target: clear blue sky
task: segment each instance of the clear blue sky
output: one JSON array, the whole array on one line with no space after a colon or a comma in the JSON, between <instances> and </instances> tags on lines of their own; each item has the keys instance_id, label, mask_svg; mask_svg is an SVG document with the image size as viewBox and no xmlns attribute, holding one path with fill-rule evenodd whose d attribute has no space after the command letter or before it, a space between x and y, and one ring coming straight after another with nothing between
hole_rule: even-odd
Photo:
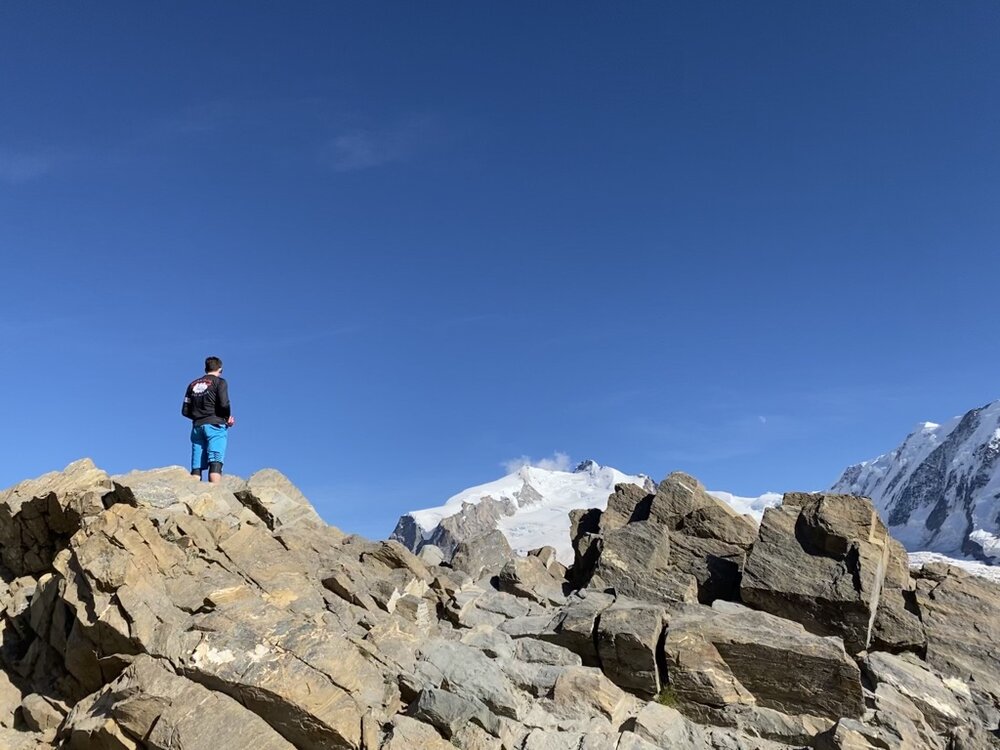
<instances>
[{"instance_id":1,"label":"clear blue sky","mask_svg":"<svg viewBox=\"0 0 1000 750\"><path fill-rule=\"evenodd\" d=\"M386 535L400 513L501 475L509 458L563 453L657 476L684 468L712 487L742 494L828 487L846 465L893 448L919 420L940 421L1000 396L997 310L1000 258L1000 5L994 2L722 3L7 3L0 7L0 384L4 401L0 448L0 487L89 455L111 472L186 462L188 429L178 412L183 389L210 353L224 358L237 420L226 470L243 475L274 465L298 483L331 523L372 536Z\"/></svg>"}]
</instances>

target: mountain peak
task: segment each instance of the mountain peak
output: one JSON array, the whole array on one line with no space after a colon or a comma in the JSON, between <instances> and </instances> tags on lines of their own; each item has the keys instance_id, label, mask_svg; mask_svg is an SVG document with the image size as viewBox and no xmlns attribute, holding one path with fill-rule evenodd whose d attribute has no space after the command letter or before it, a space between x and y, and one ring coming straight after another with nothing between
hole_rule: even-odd
<instances>
[{"instance_id":1,"label":"mountain peak","mask_svg":"<svg viewBox=\"0 0 1000 750\"><path fill-rule=\"evenodd\" d=\"M648 490L652 487L645 475L629 475L588 458L571 471L541 469L525 465L513 473L494 481L467 489L449 498L443 505L410 512L401 517L392 537L414 550L425 544L434 544L449 553L463 540L497 529L504 533L513 549L523 552L545 546L554 546L561 560L572 561L569 528L569 511L576 509L603 508L618 484L631 483Z\"/></svg>"},{"instance_id":2,"label":"mountain peak","mask_svg":"<svg viewBox=\"0 0 1000 750\"><path fill-rule=\"evenodd\" d=\"M1000 558L1000 519L996 501L1000 494L1000 456L996 437L1000 428L1000 400L942 423L920 422L897 448L874 459L847 468L833 487L833 491L870 497L894 534L911 551L926 550L949 555L970 556L985 560Z\"/></svg>"},{"instance_id":3,"label":"mountain peak","mask_svg":"<svg viewBox=\"0 0 1000 750\"><path fill-rule=\"evenodd\" d=\"M559 560L567 564L573 561L569 513L574 510L605 509L610 496L619 484L634 484L647 493L656 492L656 486L646 474L629 475L588 458L571 472L536 468L526 465L502 478L461 491L439 506L409 512L400 518L391 536L415 552L428 543L440 547L447 557L453 554L459 543L496 530L501 531L513 549L522 553L545 546L554 546ZM711 494L743 514L750 514L758 521L765 508L780 503L781 495L770 493L755 499L714 492Z\"/></svg>"}]
</instances>

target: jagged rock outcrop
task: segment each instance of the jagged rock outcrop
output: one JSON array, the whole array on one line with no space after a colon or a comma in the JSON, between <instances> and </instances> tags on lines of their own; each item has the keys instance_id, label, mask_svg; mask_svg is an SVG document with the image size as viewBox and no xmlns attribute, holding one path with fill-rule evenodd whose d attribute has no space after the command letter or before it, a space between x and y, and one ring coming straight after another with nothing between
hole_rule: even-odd
<instances>
[{"instance_id":1,"label":"jagged rock outcrop","mask_svg":"<svg viewBox=\"0 0 1000 750\"><path fill-rule=\"evenodd\" d=\"M840 636L852 652L864 651L869 644L889 561L889 535L869 501L844 495L810 495L791 493L785 495L782 505L766 511L755 543L744 570L741 587L742 600L751 606L801 623L814 633Z\"/></svg>"},{"instance_id":2,"label":"jagged rock outcrop","mask_svg":"<svg viewBox=\"0 0 1000 750\"><path fill-rule=\"evenodd\" d=\"M459 747L465 750L645 750L682 747L697 750L785 750L802 747L987 748L1000 722L997 651L1000 596L997 586L938 565L910 578L874 521L866 524L863 506L832 510L812 496L788 503L806 528L798 534L829 560L874 557L858 545L883 543L882 597L864 598L872 646L853 660L843 646L860 631L843 629L826 638L790 613L754 611L715 594L734 590L702 557L723 552L739 572L748 546L777 554L772 545L800 543L797 535L748 538L743 520L708 503L693 478L672 474L654 494L619 489L601 517L578 519L576 539L595 542L588 587L573 591L550 547L520 557L502 543L471 545L450 564L439 555L416 556L399 541L369 541L326 525L289 481L273 470L214 486L197 483L178 467L111 477L86 460L0 493L0 748L95 750L405 750ZM900 593L903 609L879 624L886 592ZM810 572L796 594L809 609ZM906 619L912 615L921 627L911 638Z\"/></svg>"},{"instance_id":3,"label":"jagged rock outcrop","mask_svg":"<svg viewBox=\"0 0 1000 750\"><path fill-rule=\"evenodd\" d=\"M607 510L578 513L573 516L572 525L575 560L572 572L574 584L615 589L625 595L666 602L691 601L693 576L697 600L707 604L718 599L738 600L741 575L747 552L756 537L756 525L752 519L738 514L724 503L712 497L696 479L676 471L661 482L654 493L648 493L633 485L619 485L608 501Z\"/></svg>"},{"instance_id":4,"label":"jagged rock outcrop","mask_svg":"<svg viewBox=\"0 0 1000 750\"><path fill-rule=\"evenodd\" d=\"M107 503L114 502L115 488L107 474L96 468L92 462L84 460L73 463L62 472L53 472L33 480L26 480L0 493L0 563L6 578L41 574L50 569L54 556L79 529L83 519L101 513Z\"/></svg>"}]
</instances>

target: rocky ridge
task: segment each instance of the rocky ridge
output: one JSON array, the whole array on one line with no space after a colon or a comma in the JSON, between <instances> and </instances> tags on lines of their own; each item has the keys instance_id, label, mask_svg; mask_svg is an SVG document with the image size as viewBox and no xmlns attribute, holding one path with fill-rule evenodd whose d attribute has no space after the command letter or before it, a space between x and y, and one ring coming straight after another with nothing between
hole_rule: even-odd
<instances>
[{"instance_id":1,"label":"rocky ridge","mask_svg":"<svg viewBox=\"0 0 1000 750\"><path fill-rule=\"evenodd\" d=\"M962 750L997 747L1000 702L1000 587L943 565L930 565L911 575L902 552L869 502L835 495L789 495L757 525L713 498L691 477L676 473L650 489L621 483L608 499L606 510L576 511L572 519L574 564L567 570L550 546L517 556L496 529L457 545L452 554L427 544L417 556L396 541L368 541L325 525L296 487L274 470L212 486L195 482L179 467L111 477L86 460L0 492L0 746L13 749L176 750L278 749L427 750L591 750L849 748L922 748Z\"/></svg>"}]
</instances>

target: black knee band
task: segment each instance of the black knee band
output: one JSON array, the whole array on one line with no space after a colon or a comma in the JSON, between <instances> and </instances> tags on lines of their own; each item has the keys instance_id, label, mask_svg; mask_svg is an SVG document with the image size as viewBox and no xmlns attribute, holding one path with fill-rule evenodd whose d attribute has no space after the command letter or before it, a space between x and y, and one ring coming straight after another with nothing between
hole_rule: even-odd
<instances>
[{"instance_id":1,"label":"black knee band","mask_svg":"<svg viewBox=\"0 0 1000 750\"><path fill-rule=\"evenodd\" d=\"M210 462L209 465L209 474L221 474L223 465L222 462Z\"/></svg>"}]
</instances>

